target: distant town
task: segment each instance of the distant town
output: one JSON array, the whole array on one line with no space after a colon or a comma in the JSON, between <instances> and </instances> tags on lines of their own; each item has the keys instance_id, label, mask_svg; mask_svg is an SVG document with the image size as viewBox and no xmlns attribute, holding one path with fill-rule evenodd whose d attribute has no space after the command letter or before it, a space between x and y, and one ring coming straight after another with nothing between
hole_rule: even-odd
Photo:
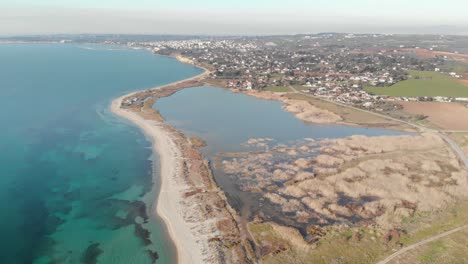
<instances>
[{"instance_id":1,"label":"distant town","mask_svg":"<svg viewBox=\"0 0 468 264\"><path fill-rule=\"evenodd\" d=\"M138 85L120 88L134 90L113 100L109 108L112 113L137 125L152 142L152 149L160 165L150 166L159 188L158 201L148 205L139 200L125 202L116 198L131 193L144 197L132 188L121 188L119 162L130 163L130 153L118 137L103 145L119 147L125 155L118 159L110 157L109 177L90 177L93 193L96 178L113 181L101 186L117 188L117 195L103 196L91 210L105 206L111 229L135 225L130 235L137 237L148 263L164 263L165 252L151 249L153 235L145 226L154 212L166 223L179 263L397 263L417 263L420 259L436 263L454 262L466 258L468 206L468 42L468 36L322 33L318 34L278 36L162 36L140 35L61 35L0 38L0 43L29 43L50 45L59 50L70 50L75 59L87 58L81 73L71 66L67 71L78 79L96 78L116 83L123 81L117 74L134 71L139 81L144 74L155 80L139 91ZM68 144L53 144L64 148L62 157L73 156L83 160L80 169L97 164L106 152L95 148L86 137L77 148L81 155L72 155ZM116 254L86 236L87 248L77 256L85 263L96 263L100 254ZM35 63L16 64L17 83L38 77ZM3 45L14 61L19 51L40 47L30 58L37 60L42 54L42 45L8 45ZM67 180L58 200L75 203ZM161 62L158 72L151 66L129 58L130 53L150 61ZM55 101L82 99L55 92L59 88L48 91ZM96 59L103 73L98 76L89 73L88 63ZM170 116L162 103L184 114L192 114L179 119ZM61 67L63 63L50 63L49 58L62 55L54 51L43 55L45 64ZM53 248L54 260L68 259L71 252L67 247L63 254ZM109 67L109 56L120 57L120 71ZM91 132L80 131L73 121L68 131L77 132L76 139ZM54 129L61 141L65 129L59 126ZM32 75L24 77L21 69L31 66ZM50 68L48 81L57 75L57 68ZM226 131L234 132L239 138L237 143ZM100 87L88 87L87 92L100 91ZM56 190L55 181L44 189ZM145 182L141 189L150 190L150 184ZM165 67L170 61L179 67ZM191 77L181 77L186 69ZM113 95L124 90L110 90ZM175 57L178 62L161 56ZM70 58L65 63L75 66ZM96 115L106 111L99 108ZM156 206L156 212L148 211Z\"/></svg>"},{"instance_id":2,"label":"distant town","mask_svg":"<svg viewBox=\"0 0 468 264\"><path fill-rule=\"evenodd\" d=\"M198 38L192 39L147 41L131 41L124 43L117 41L105 41L106 44L127 45L132 48L147 49L157 54L166 55L181 54L190 62L213 70L211 77L213 84L227 88L252 90L269 90L275 92L287 92L298 91L353 106L380 112L388 112L401 106L394 101L407 101L468 102L468 95L462 93L443 93L432 95L429 90L427 95L421 94L417 96L409 94L393 95L385 93L385 89L408 80L429 80L441 78L449 85L459 85L468 79L468 65L468 55L463 55L468 46L462 47L460 43L468 43L468 37L438 36L422 36L364 35L326 33L313 35L266 37Z\"/></svg>"},{"instance_id":3,"label":"distant town","mask_svg":"<svg viewBox=\"0 0 468 264\"><path fill-rule=\"evenodd\" d=\"M468 107L468 36L366 34L320 33L321 34L278 36L224 36L123 35L71 35L31 36L7 38L0 39L0 42L5 42L99 44L125 46L136 49L145 49L156 54L171 56L178 56L188 63L209 69L212 73L205 81L211 85L230 89L268 91L279 93L302 93L321 99L383 114L407 121L418 121L428 117L423 115L408 115L403 109L401 102L455 102Z\"/></svg>"}]
</instances>

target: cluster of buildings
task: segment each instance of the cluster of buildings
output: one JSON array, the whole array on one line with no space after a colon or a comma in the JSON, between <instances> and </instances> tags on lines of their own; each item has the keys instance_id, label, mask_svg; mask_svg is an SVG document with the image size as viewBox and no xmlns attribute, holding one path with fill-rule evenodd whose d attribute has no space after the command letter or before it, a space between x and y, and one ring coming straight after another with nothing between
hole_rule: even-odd
<instances>
[{"instance_id":1,"label":"cluster of buildings","mask_svg":"<svg viewBox=\"0 0 468 264\"><path fill-rule=\"evenodd\" d=\"M362 107L380 109L385 102L391 105L393 100L389 97L370 95L362 89L369 86L380 87L389 86L408 78L407 70L422 70L439 71L444 63L444 58L422 59L402 45L389 45L386 36L382 35L322 34L310 36L218 38L145 42L128 43L132 47L145 48L162 55L179 54L190 59L195 63L215 69L211 77L219 81L229 88L263 90L273 86L298 87L302 90L336 101ZM442 98L435 98L441 101L447 100ZM406 98L400 98L404 100L414 100Z\"/></svg>"}]
</instances>

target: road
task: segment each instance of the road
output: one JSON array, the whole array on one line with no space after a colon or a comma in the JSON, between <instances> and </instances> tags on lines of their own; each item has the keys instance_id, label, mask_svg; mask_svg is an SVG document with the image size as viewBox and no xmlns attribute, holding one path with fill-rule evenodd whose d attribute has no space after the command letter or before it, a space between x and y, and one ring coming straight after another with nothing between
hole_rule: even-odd
<instances>
[{"instance_id":1,"label":"road","mask_svg":"<svg viewBox=\"0 0 468 264\"><path fill-rule=\"evenodd\" d=\"M302 95L316 99L330 103L344 107L355 110L378 116L385 119L405 124L414 128L422 132L427 132L432 133L438 136L448 143L451 148L455 152L463 166L468 170L468 159L464 152L459 145L447 136L439 131L420 126L413 123L402 120L385 115L366 110L351 106L341 103L326 99L311 95L307 93L299 91L291 86L289 88L293 90L293 93L297 93Z\"/></svg>"},{"instance_id":2,"label":"road","mask_svg":"<svg viewBox=\"0 0 468 264\"><path fill-rule=\"evenodd\" d=\"M434 131L432 132L438 135L446 141L456 153L463 164L464 164L465 168L468 168L468 159L459 145L457 144L447 136L437 131Z\"/></svg>"},{"instance_id":3,"label":"road","mask_svg":"<svg viewBox=\"0 0 468 264\"><path fill-rule=\"evenodd\" d=\"M383 260L378 262L377 264L386 264L397 257L415 248L434 241L439 239L450 235L468 227L468 225L464 225L464 226L459 227L443 233L429 238L409 246L403 248L393 254L389 256Z\"/></svg>"},{"instance_id":4,"label":"road","mask_svg":"<svg viewBox=\"0 0 468 264\"><path fill-rule=\"evenodd\" d=\"M338 105L344 107L378 116L383 118L404 124L408 125L417 129L422 132L429 132L434 134L438 136L448 143L449 145L456 154L464 167L468 170L468 159L463 151L458 144L451 139L447 136L439 131L420 126L412 123L395 118L391 117L381 114L358 108L329 100L311 95L297 90L293 87L289 86L295 92L309 97ZM435 236L426 239L417 243L401 249L378 263L379 264L385 264L404 253L415 248L439 239L459 231L463 229L468 227L468 224L460 227L456 228Z\"/></svg>"}]
</instances>

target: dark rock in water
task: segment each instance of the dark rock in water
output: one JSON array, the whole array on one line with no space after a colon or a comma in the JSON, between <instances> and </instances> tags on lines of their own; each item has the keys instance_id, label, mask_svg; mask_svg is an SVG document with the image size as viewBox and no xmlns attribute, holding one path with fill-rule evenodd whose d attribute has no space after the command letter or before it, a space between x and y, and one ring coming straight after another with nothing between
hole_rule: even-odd
<instances>
[{"instance_id":1,"label":"dark rock in water","mask_svg":"<svg viewBox=\"0 0 468 264\"><path fill-rule=\"evenodd\" d=\"M145 223L148 221L148 216L145 203L141 201L136 201L131 203L131 207L132 212L131 213L132 217L134 217L139 216L143 218Z\"/></svg>"},{"instance_id":2,"label":"dark rock in water","mask_svg":"<svg viewBox=\"0 0 468 264\"><path fill-rule=\"evenodd\" d=\"M40 257L50 256L54 255L54 254L51 249L52 249L59 243L54 240L51 237L47 236L41 241L41 245L37 247L36 252L36 258L42 258ZM52 258L51 263L55 258L54 256L53 259ZM30 262L26 262L24 263L28 263Z\"/></svg>"},{"instance_id":3,"label":"dark rock in water","mask_svg":"<svg viewBox=\"0 0 468 264\"><path fill-rule=\"evenodd\" d=\"M63 198L68 201L73 201L79 199L80 193L80 191L79 190L75 190L73 191L68 191L64 193L63 194Z\"/></svg>"},{"instance_id":4,"label":"dark rock in water","mask_svg":"<svg viewBox=\"0 0 468 264\"><path fill-rule=\"evenodd\" d=\"M135 223L135 235L140 238L143 242L145 246L153 244L152 243L150 239L150 232L144 228L141 224Z\"/></svg>"},{"instance_id":5,"label":"dark rock in water","mask_svg":"<svg viewBox=\"0 0 468 264\"><path fill-rule=\"evenodd\" d=\"M57 227L66 222L66 221L56 216L52 215L48 217L48 218L45 225L45 232L46 234L50 234L54 233Z\"/></svg>"},{"instance_id":6,"label":"dark rock in water","mask_svg":"<svg viewBox=\"0 0 468 264\"><path fill-rule=\"evenodd\" d=\"M145 251L147 252L151 259L152 263L156 263L159 258L159 256L157 252L155 251L149 250Z\"/></svg>"},{"instance_id":7,"label":"dark rock in water","mask_svg":"<svg viewBox=\"0 0 468 264\"><path fill-rule=\"evenodd\" d=\"M98 256L104 252L99 248L100 243L93 243L95 244L91 244L82 255L80 259L81 263L90 264L96 264Z\"/></svg>"}]
</instances>

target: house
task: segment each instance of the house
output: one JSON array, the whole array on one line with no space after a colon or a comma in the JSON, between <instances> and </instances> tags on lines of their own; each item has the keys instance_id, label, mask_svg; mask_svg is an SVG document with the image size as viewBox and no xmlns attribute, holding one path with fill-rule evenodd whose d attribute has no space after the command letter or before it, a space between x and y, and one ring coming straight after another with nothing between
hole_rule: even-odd
<instances>
[{"instance_id":1,"label":"house","mask_svg":"<svg viewBox=\"0 0 468 264\"><path fill-rule=\"evenodd\" d=\"M365 102L363 105L363 107L369 108L373 106L373 103L371 102Z\"/></svg>"},{"instance_id":2,"label":"house","mask_svg":"<svg viewBox=\"0 0 468 264\"><path fill-rule=\"evenodd\" d=\"M245 87L246 90L252 90L252 83L249 81L247 81Z\"/></svg>"}]
</instances>

